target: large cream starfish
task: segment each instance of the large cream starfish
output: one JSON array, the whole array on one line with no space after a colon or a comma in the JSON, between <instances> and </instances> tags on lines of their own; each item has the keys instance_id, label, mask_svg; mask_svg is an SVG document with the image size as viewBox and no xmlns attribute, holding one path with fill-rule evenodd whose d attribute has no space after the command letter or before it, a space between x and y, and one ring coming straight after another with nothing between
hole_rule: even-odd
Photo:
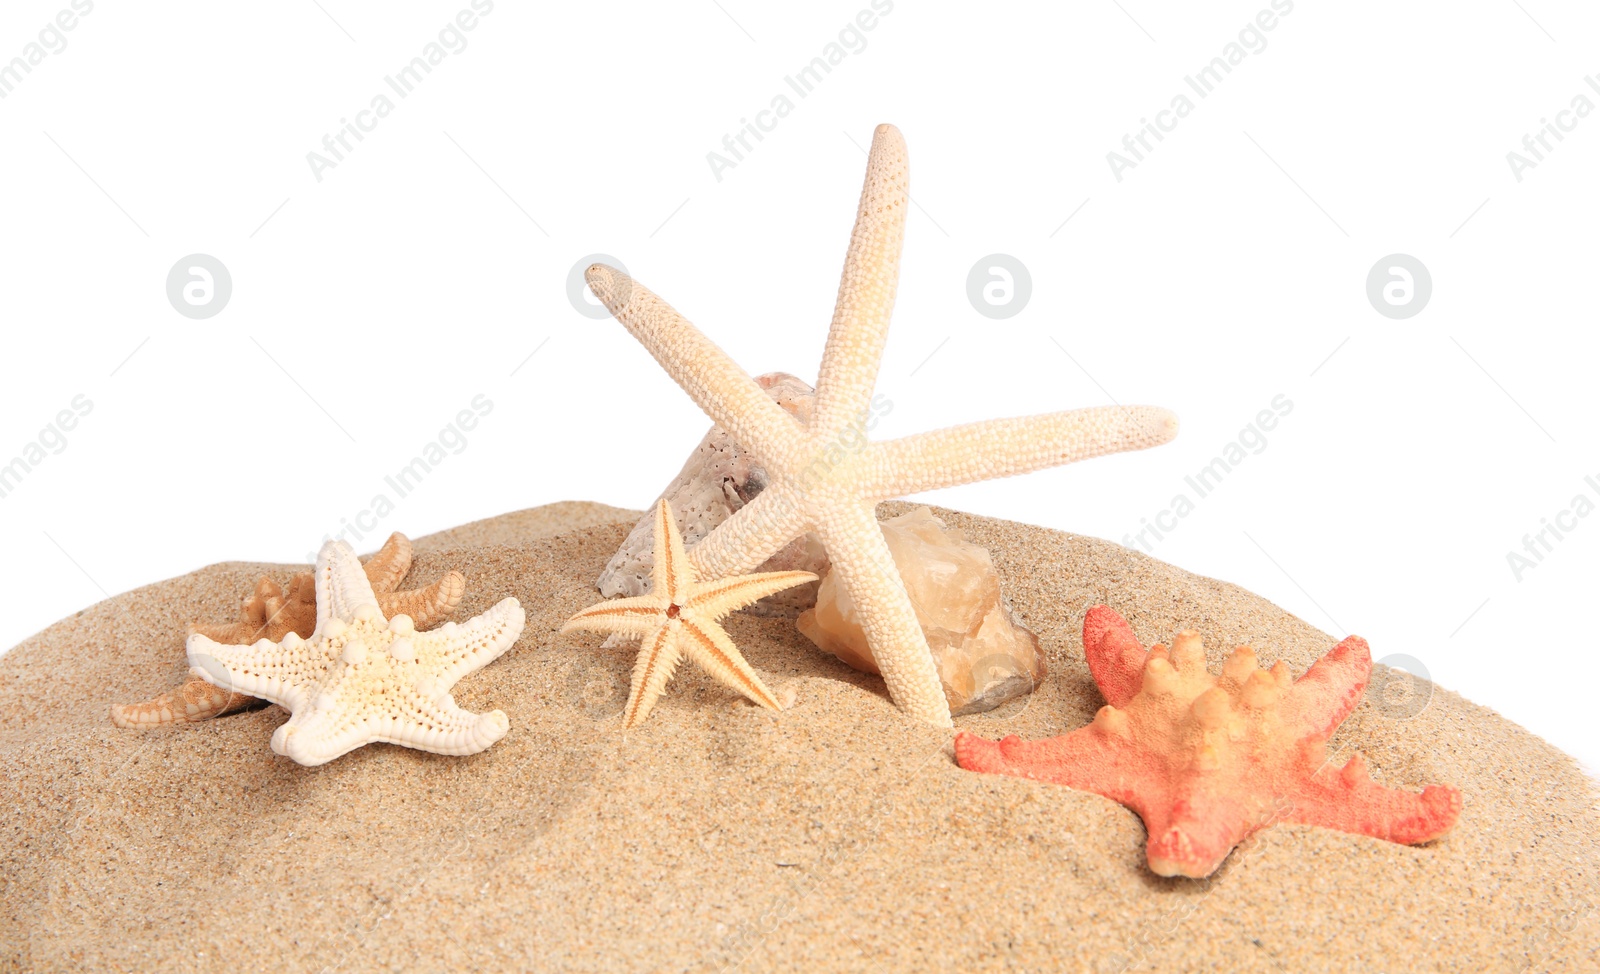
<instances>
[{"instance_id":1,"label":"large cream starfish","mask_svg":"<svg viewBox=\"0 0 1600 974\"><path fill-rule=\"evenodd\" d=\"M688 557L701 576L723 577L751 569L805 531L815 531L861 614L870 647L893 699L910 714L942 727L952 722L930 652L874 515L877 502L916 492L1024 473L1105 454L1160 445L1176 435L1176 417L1156 407L1104 407L968 424L881 443L867 442L863 423L871 399L894 298L908 197L907 157L898 129L880 124L876 132L816 388L813 418L805 425L780 408L743 369L659 297L614 268L593 264L585 275L593 292L694 400L768 471L772 483L758 496L699 542Z\"/></svg>"},{"instance_id":2,"label":"large cream starfish","mask_svg":"<svg viewBox=\"0 0 1600 974\"><path fill-rule=\"evenodd\" d=\"M364 569L348 543L330 540L319 553L315 575L317 618L312 636L305 640L291 630L280 642L263 639L249 646L221 644L197 632L186 643L192 673L215 685L271 701L293 712L270 738L273 751L308 766L323 764L369 742L382 741L444 754L467 755L484 750L507 733L508 719L499 709L479 716L457 707L449 692L459 679L489 663L511 647L522 631L526 616L516 598L508 598L461 626L451 622L431 632L417 632L412 617L400 613L386 620Z\"/></svg>"},{"instance_id":3,"label":"large cream starfish","mask_svg":"<svg viewBox=\"0 0 1600 974\"><path fill-rule=\"evenodd\" d=\"M634 667L629 698L624 711L624 728L632 728L644 721L685 655L716 679L767 709L780 710L781 706L720 625L721 618L778 591L816 579L816 574L802 571L783 571L699 581L688 559L676 521L666 500L659 500L654 518L653 587L648 595L605 601L576 613L563 627L562 632L579 628L641 638L640 653Z\"/></svg>"}]
</instances>

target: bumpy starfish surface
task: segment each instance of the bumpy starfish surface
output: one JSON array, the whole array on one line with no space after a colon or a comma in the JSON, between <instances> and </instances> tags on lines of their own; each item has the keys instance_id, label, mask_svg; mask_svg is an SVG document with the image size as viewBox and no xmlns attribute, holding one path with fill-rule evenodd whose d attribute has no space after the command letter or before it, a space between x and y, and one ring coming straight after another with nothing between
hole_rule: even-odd
<instances>
[{"instance_id":1,"label":"bumpy starfish surface","mask_svg":"<svg viewBox=\"0 0 1600 974\"><path fill-rule=\"evenodd\" d=\"M291 578L287 591L269 578L261 578L253 595L242 604L239 621L224 625L192 624L189 630L225 644L250 644L262 638L278 642L291 632L303 637L311 636L316 620L315 589L312 572L301 572ZM363 567L385 617L408 614L419 628L428 629L455 612L465 591L465 578L453 570L427 588L398 592L394 591L410 569L413 553L409 538L396 531ZM182 686L143 703L111 706L111 721L120 728L145 729L176 723L198 722L238 711L250 705L257 698L215 686L198 677L190 677Z\"/></svg>"},{"instance_id":2,"label":"bumpy starfish surface","mask_svg":"<svg viewBox=\"0 0 1600 974\"><path fill-rule=\"evenodd\" d=\"M996 743L961 731L954 749L961 768L1053 782L1100 794L1129 807L1143 819L1148 832L1147 861L1154 873L1202 878L1215 870L1239 842L1276 821L1322 826L1405 844L1425 842L1446 833L1460 816L1461 794L1449 786L1429 785L1419 794L1373 783L1359 754L1336 770L1324 748L1330 735L1354 709L1366 688L1372 663L1368 644L1356 635L1346 638L1296 680L1281 659L1270 671L1259 667L1249 646L1237 647L1218 676L1209 675L1199 635L1189 630L1178 634L1170 650L1158 644L1146 652L1122 617L1103 605L1090 610L1084 622L1084 647L1091 674L1108 702L1088 726L1056 738L1029 743L1011 735Z\"/></svg>"},{"instance_id":3,"label":"bumpy starfish surface","mask_svg":"<svg viewBox=\"0 0 1600 974\"><path fill-rule=\"evenodd\" d=\"M401 613L385 619L377 597L353 550L343 541L330 541L320 550L315 571L316 623L309 640L291 632L278 641L262 639L250 645L223 645L198 632L190 635L187 648L192 673L218 686L265 699L289 709L293 716L272 734L271 749L304 765L320 765L374 740L450 755L469 755L483 750L505 735L509 724L503 711L475 715L458 707L448 691L464 676L484 666L510 648L522 631L526 616L516 598L508 598L461 626L451 621L430 632L418 632L411 616Z\"/></svg>"},{"instance_id":4,"label":"bumpy starfish surface","mask_svg":"<svg viewBox=\"0 0 1600 974\"><path fill-rule=\"evenodd\" d=\"M876 130L816 389L813 417L805 425L779 407L743 369L665 302L618 270L593 264L586 277L595 294L695 401L769 472L773 482L755 499L701 540L689 554L696 572L713 578L750 570L807 530L815 532L861 613L869 645L893 699L908 713L939 726L950 726L950 714L930 652L874 515L877 502L911 493L1023 473L1105 454L1160 445L1176 434L1176 419L1169 411L1151 407L1108 407L976 423L879 443L867 442L864 425L885 341L895 292L908 197L907 157L901 134L890 124Z\"/></svg>"},{"instance_id":5,"label":"bumpy starfish surface","mask_svg":"<svg viewBox=\"0 0 1600 974\"><path fill-rule=\"evenodd\" d=\"M654 514L653 587L648 595L605 601L576 613L561 630L584 629L641 638L640 653L634 667L629 698L625 706L623 726L629 729L644 721L685 655L719 681L761 706L777 711L782 707L719 624L724 616L781 590L818 579L814 573L799 571L769 572L700 582L684 550L683 541L668 503L660 499Z\"/></svg>"}]
</instances>

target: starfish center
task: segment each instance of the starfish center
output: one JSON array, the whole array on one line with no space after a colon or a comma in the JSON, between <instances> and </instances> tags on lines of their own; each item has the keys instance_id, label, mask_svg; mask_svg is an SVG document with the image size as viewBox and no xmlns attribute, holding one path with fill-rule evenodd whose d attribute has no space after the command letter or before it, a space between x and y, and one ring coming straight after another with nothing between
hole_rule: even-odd
<instances>
[{"instance_id":1,"label":"starfish center","mask_svg":"<svg viewBox=\"0 0 1600 974\"><path fill-rule=\"evenodd\" d=\"M667 609L666 614L669 619L678 619L682 606L675 603L671 603Z\"/></svg>"}]
</instances>

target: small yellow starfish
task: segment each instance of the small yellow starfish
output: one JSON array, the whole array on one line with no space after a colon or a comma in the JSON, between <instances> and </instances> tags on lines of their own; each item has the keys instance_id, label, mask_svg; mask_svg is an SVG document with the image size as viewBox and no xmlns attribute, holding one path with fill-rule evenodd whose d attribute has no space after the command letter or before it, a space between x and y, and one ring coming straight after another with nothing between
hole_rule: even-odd
<instances>
[{"instance_id":1,"label":"small yellow starfish","mask_svg":"<svg viewBox=\"0 0 1600 974\"><path fill-rule=\"evenodd\" d=\"M916 492L1015 475L1111 453L1152 447L1171 440L1178 424L1170 411L1149 406L1105 407L975 423L878 443L867 442L865 426L895 295L908 195L908 163L904 142L896 127L881 124L876 131L815 392L812 417L804 423L783 410L739 365L664 301L617 269L595 264L585 274L592 291L684 390L766 470L772 481L758 496L696 544L688 558L702 576L728 576L754 568L807 530L816 533L861 615L871 651L894 701L910 714L939 726L951 726L949 709L930 650L875 517L876 503Z\"/></svg>"},{"instance_id":2,"label":"small yellow starfish","mask_svg":"<svg viewBox=\"0 0 1600 974\"><path fill-rule=\"evenodd\" d=\"M764 708L781 710L779 703L719 624L724 616L778 591L817 579L811 572L785 571L699 581L685 553L682 538L667 502L660 500L655 511L653 585L649 595L605 601L576 613L561 630L584 629L641 638L641 649L633 671L630 693L624 712L624 728L634 728L646 718L685 655L716 679Z\"/></svg>"}]
</instances>

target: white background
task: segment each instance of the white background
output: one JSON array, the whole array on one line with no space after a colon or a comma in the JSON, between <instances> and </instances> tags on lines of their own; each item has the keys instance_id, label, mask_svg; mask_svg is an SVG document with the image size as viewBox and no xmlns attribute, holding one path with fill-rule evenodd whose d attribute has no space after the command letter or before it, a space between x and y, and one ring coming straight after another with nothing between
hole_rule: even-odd
<instances>
[{"instance_id":1,"label":"white background","mask_svg":"<svg viewBox=\"0 0 1600 974\"><path fill-rule=\"evenodd\" d=\"M0 103L1 463L82 392L94 411L0 503L1 646L109 595L222 560L302 561L481 392L494 410L360 546L570 497L643 507L675 472L709 422L616 323L578 315L563 288L576 260L608 252L685 313L753 373L781 368L814 379L873 125L895 121L911 146L913 197L897 312L878 388L894 402L879 439L964 421L1116 402L1165 404L1182 417L1179 440L1163 448L928 496L952 507L1120 540L1158 512L1278 394L1295 407L1267 440L1153 550L1158 558L1253 589L1334 634L1363 633L1379 655L1414 655L1439 682L1501 711L1597 767L1595 602L1600 516L1587 517L1519 582L1505 557L1599 478L1594 281L1600 114L1584 119L1519 183L1505 156L1581 92L1600 69L1600 13L1554 0L1389 5L1301 0L1205 100L1182 80L1221 52L1268 2L962 5L901 1L804 100L782 82L834 40L868 3L495 4L458 49L402 101L382 81L423 50L468 0L383 5L329 0L260 5L98 3ZM1411 253L1432 270L1432 300L1416 318L1389 320L1367 303L1365 277L1379 257ZM168 269L190 253L213 254L232 271L231 302L207 321L178 316L164 294ZM1010 320L979 316L964 293L969 268L995 251L1016 256L1032 271L1032 301ZM1105 155L1182 91L1196 108L1119 183ZM738 166L714 178L706 154L781 92L796 105ZM344 160L315 179L306 156L381 91L397 104ZM0 60L18 56L67 1L12 0L0 12Z\"/></svg>"}]
</instances>

